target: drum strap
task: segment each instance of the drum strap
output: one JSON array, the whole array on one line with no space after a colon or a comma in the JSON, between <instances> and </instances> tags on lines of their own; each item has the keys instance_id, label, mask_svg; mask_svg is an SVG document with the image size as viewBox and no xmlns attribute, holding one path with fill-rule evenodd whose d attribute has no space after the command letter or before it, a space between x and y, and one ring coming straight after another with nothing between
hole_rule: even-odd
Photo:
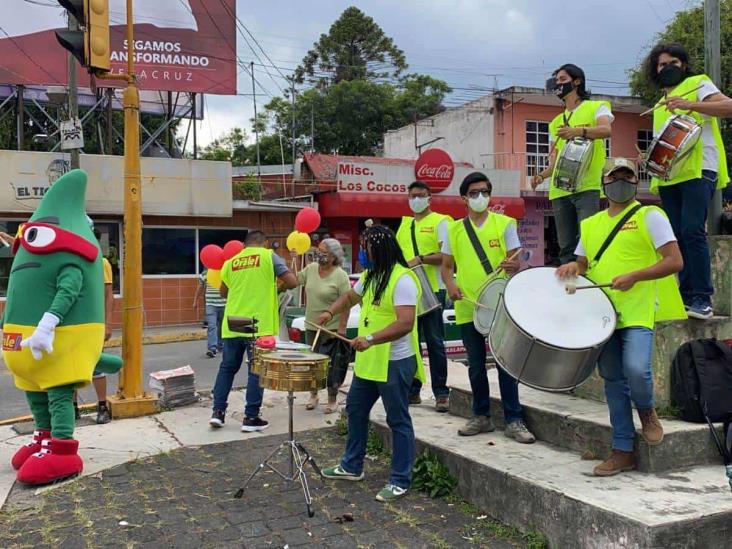
<instances>
[{"instance_id":1,"label":"drum strap","mask_svg":"<svg viewBox=\"0 0 732 549\"><path fill-rule=\"evenodd\" d=\"M463 220L464 227L474 249L487 275L490 275L493 271L493 269L482 245L467 215Z\"/></svg>"},{"instance_id":2,"label":"drum strap","mask_svg":"<svg viewBox=\"0 0 732 549\"><path fill-rule=\"evenodd\" d=\"M627 212L614 227L594 257L593 261L597 263L625 224L631 217L643 207L641 204L638 204Z\"/></svg>"},{"instance_id":3,"label":"drum strap","mask_svg":"<svg viewBox=\"0 0 732 549\"><path fill-rule=\"evenodd\" d=\"M414 256L417 257L420 255L418 245L416 240L415 229L416 220L414 218L413 220L410 229L412 243Z\"/></svg>"}]
</instances>

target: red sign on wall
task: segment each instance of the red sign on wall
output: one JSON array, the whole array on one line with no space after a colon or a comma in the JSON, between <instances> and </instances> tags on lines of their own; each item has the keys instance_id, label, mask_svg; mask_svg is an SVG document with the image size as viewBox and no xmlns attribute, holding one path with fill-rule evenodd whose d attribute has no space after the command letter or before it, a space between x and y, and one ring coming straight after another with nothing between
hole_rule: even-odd
<instances>
[{"instance_id":1,"label":"red sign on wall","mask_svg":"<svg viewBox=\"0 0 732 549\"><path fill-rule=\"evenodd\" d=\"M434 149L429 149L422 153L415 163L415 175L416 179L427 183L430 188L433 192L439 192L445 190L450 184L456 171L452 160L446 151L436 148Z\"/></svg>"}]
</instances>

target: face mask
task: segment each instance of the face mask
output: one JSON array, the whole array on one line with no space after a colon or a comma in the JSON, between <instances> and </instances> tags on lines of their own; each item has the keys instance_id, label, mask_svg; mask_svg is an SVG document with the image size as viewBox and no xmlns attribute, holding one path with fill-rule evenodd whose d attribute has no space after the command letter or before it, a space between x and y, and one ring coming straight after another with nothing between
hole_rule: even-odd
<instances>
[{"instance_id":1,"label":"face mask","mask_svg":"<svg viewBox=\"0 0 732 549\"><path fill-rule=\"evenodd\" d=\"M605 194L610 201L621 204L625 203L635 198L637 191L637 184L634 183L625 179L619 179L603 185L603 189Z\"/></svg>"},{"instance_id":2,"label":"face mask","mask_svg":"<svg viewBox=\"0 0 732 549\"><path fill-rule=\"evenodd\" d=\"M660 86L666 88L672 88L679 84L683 79L683 72L680 66L674 65L667 65L658 73L658 81Z\"/></svg>"},{"instance_id":3,"label":"face mask","mask_svg":"<svg viewBox=\"0 0 732 549\"><path fill-rule=\"evenodd\" d=\"M329 264L328 254L319 251L315 253L315 257L314 257L317 263L324 266Z\"/></svg>"},{"instance_id":4,"label":"face mask","mask_svg":"<svg viewBox=\"0 0 732 549\"><path fill-rule=\"evenodd\" d=\"M556 85L554 90L556 95L561 99L564 99L574 88L572 82L567 82Z\"/></svg>"},{"instance_id":5,"label":"face mask","mask_svg":"<svg viewBox=\"0 0 732 549\"><path fill-rule=\"evenodd\" d=\"M358 255L358 262L365 268L363 269L369 270L373 268L373 264L369 258L365 249L361 248Z\"/></svg>"},{"instance_id":6,"label":"face mask","mask_svg":"<svg viewBox=\"0 0 732 549\"><path fill-rule=\"evenodd\" d=\"M409 206L411 210L415 213L420 213L424 211L429 205L429 197L414 197L409 199Z\"/></svg>"},{"instance_id":7,"label":"face mask","mask_svg":"<svg viewBox=\"0 0 732 549\"><path fill-rule=\"evenodd\" d=\"M477 213L481 213L485 211L488 206L490 201L490 197L486 197L481 194L477 197L473 198L469 198L468 203L471 210Z\"/></svg>"}]
</instances>

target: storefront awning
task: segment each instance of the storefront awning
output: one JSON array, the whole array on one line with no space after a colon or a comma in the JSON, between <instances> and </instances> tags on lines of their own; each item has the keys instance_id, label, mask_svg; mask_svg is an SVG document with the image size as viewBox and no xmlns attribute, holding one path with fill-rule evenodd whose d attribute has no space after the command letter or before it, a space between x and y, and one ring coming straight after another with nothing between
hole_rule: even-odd
<instances>
[{"instance_id":1,"label":"storefront awning","mask_svg":"<svg viewBox=\"0 0 732 549\"><path fill-rule=\"evenodd\" d=\"M406 194L362 193L330 192L316 195L321 215L325 218L342 217L351 217L362 218L366 217L389 218L397 218L408 215L413 215L409 208ZM447 196L433 195L431 205L432 210L441 213L449 215L456 219L466 216L466 207L460 196ZM523 218L525 210L523 198L515 197L491 197L490 209L517 219Z\"/></svg>"}]
</instances>

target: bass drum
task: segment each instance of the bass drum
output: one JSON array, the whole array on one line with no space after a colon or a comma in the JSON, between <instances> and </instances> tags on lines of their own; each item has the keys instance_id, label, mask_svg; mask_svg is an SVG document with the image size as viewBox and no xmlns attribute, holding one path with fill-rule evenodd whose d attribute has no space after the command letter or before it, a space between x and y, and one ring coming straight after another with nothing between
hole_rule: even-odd
<instances>
[{"instance_id":1,"label":"bass drum","mask_svg":"<svg viewBox=\"0 0 732 549\"><path fill-rule=\"evenodd\" d=\"M565 290L566 283L556 278L556 269L548 267L536 267L519 272L508 281L497 310L489 336L489 343L497 363L508 373L520 382L534 388L554 392L569 391L584 382L590 375L604 346L615 330L617 317L611 301L600 288L585 289L570 295ZM591 280L578 276L577 285L593 285Z\"/></svg>"}]
</instances>

